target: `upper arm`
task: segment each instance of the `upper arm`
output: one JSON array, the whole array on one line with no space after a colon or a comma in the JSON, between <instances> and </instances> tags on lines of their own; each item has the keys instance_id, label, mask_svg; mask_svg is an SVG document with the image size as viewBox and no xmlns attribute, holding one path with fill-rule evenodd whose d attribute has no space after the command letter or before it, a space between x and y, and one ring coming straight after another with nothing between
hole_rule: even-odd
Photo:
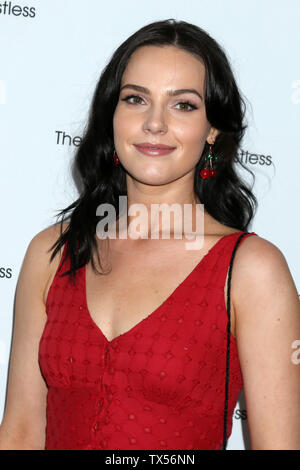
<instances>
[{"instance_id":1,"label":"upper arm","mask_svg":"<svg viewBox=\"0 0 300 470\"><path fill-rule=\"evenodd\" d=\"M234 307L236 323L236 336L239 358L243 379L248 422L252 449L300 449L300 360L296 358L297 350L299 359L300 333L300 305L295 284L283 254L275 245L260 237L254 236L246 238L238 249L233 263L232 284L232 299Z\"/></svg>"},{"instance_id":2,"label":"upper arm","mask_svg":"<svg viewBox=\"0 0 300 470\"><path fill-rule=\"evenodd\" d=\"M59 235L59 231L54 225L36 235L28 245L20 271L16 291L13 332L8 381L6 404L1 426L0 441L1 446L11 443L11 445L22 443L25 448L43 449L45 444L46 410L47 387L40 370L38 360L38 354L39 344L47 318L43 296L45 285L53 269L57 269L61 252L54 258L53 263L49 264L51 252L47 252Z\"/></svg>"}]
</instances>

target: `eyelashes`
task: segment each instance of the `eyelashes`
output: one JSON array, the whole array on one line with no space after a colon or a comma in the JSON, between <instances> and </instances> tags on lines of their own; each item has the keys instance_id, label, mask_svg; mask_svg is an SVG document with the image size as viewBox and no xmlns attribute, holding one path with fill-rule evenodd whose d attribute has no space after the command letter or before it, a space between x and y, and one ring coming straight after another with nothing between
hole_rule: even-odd
<instances>
[{"instance_id":1,"label":"eyelashes","mask_svg":"<svg viewBox=\"0 0 300 470\"><path fill-rule=\"evenodd\" d=\"M194 110L198 108L187 100L185 100L177 103L176 106L180 105L179 104L187 105L192 109L180 109L184 112L189 112ZM138 104L140 103L134 103L128 101L132 98L137 98L141 100L143 99L140 96L136 95L129 95L124 98L120 100L123 101L128 102L129 105L133 105Z\"/></svg>"}]
</instances>

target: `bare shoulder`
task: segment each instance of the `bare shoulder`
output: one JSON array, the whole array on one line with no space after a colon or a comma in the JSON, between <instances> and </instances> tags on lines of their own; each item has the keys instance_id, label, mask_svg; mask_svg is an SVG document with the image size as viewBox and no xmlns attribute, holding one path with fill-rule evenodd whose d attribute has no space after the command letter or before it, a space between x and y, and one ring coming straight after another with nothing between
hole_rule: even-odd
<instances>
[{"instance_id":1,"label":"bare shoulder","mask_svg":"<svg viewBox=\"0 0 300 470\"><path fill-rule=\"evenodd\" d=\"M43 245L52 244L57 240L60 235L61 226L60 222L56 224L50 225L50 226L37 233L32 239L30 243L36 245ZM69 224L66 222L62 224L62 231L66 230Z\"/></svg>"},{"instance_id":2,"label":"bare shoulder","mask_svg":"<svg viewBox=\"0 0 300 470\"><path fill-rule=\"evenodd\" d=\"M281 250L273 243L257 235L251 235L242 240L236 252L235 256L234 265L239 277L248 275L257 277L258 279L263 277L268 271L273 272L274 269L287 269L287 262Z\"/></svg>"},{"instance_id":3,"label":"bare shoulder","mask_svg":"<svg viewBox=\"0 0 300 470\"><path fill-rule=\"evenodd\" d=\"M18 278L15 301L12 344L10 358L6 403L0 430L0 449L45 449L46 411L47 386L41 373L38 361L39 353L39 345L47 319L46 309L43 303L42 294L50 269L49 259L51 255L49 249L58 237L60 232L58 226L52 226L35 235L28 245Z\"/></svg>"},{"instance_id":4,"label":"bare shoulder","mask_svg":"<svg viewBox=\"0 0 300 470\"><path fill-rule=\"evenodd\" d=\"M41 280L43 297L50 280L54 275L59 265L61 258L63 249L62 247L51 262L50 259L53 251L51 248L60 236L60 223L50 226L37 233L32 239L29 244L26 253L26 260L30 260L30 263L38 268ZM63 231L67 228L69 224L65 222L62 226Z\"/></svg>"},{"instance_id":5,"label":"bare shoulder","mask_svg":"<svg viewBox=\"0 0 300 470\"><path fill-rule=\"evenodd\" d=\"M268 305L272 305L280 294L294 303L298 298L295 284L291 274L285 257L281 250L273 243L257 235L253 235L245 238L238 247L234 259L232 275L232 298L236 319L245 318L248 314L253 317L257 314L251 310L251 304L253 311L255 306L261 306L260 312L266 311Z\"/></svg>"},{"instance_id":6,"label":"bare shoulder","mask_svg":"<svg viewBox=\"0 0 300 470\"><path fill-rule=\"evenodd\" d=\"M245 237L237 249L232 271L232 299L234 307L236 325L235 329L239 360L242 372L251 444L252 450L276 449L299 449L300 437L299 429L300 411L299 395L300 391L300 376L294 357L293 351L297 346L297 340L300 336L300 306L297 289L286 260L280 249L270 241L255 235ZM278 434L278 429L283 431Z\"/></svg>"},{"instance_id":7,"label":"bare shoulder","mask_svg":"<svg viewBox=\"0 0 300 470\"><path fill-rule=\"evenodd\" d=\"M56 242L60 235L60 223L50 226L37 233L30 242L28 247L31 251L33 256L39 257L40 261L47 261L50 265L50 259L52 252L51 248L55 242ZM56 256L53 261L56 260L55 262L59 265L59 260L56 259L62 255L62 248L60 251L60 256ZM69 223L64 223L62 226L62 232L68 227Z\"/></svg>"}]
</instances>

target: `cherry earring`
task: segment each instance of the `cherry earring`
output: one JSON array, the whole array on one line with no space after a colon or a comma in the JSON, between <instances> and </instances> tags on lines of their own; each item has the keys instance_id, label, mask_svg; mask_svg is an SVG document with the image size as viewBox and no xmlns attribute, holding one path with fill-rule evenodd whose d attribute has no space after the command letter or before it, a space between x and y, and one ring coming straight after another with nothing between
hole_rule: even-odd
<instances>
[{"instance_id":1,"label":"cherry earring","mask_svg":"<svg viewBox=\"0 0 300 470\"><path fill-rule=\"evenodd\" d=\"M212 159L216 161L218 157L212 155L212 144L210 144L209 154L206 158L206 160L209 160L210 169L206 167L200 171L200 175L202 179L207 179L216 176L217 172L212 166Z\"/></svg>"},{"instance_id":2,"label":"cherry earring","mask_svg":"<svg viewBox=\"0 0 300 470\"><path fill-rule=\"evenodd\" d=\"M114 161L114 165L116 166L120 164L120 161L117 154L116 153L115 149L114 148L114 153L113 157Z\"/></svg>"}]
</instances>

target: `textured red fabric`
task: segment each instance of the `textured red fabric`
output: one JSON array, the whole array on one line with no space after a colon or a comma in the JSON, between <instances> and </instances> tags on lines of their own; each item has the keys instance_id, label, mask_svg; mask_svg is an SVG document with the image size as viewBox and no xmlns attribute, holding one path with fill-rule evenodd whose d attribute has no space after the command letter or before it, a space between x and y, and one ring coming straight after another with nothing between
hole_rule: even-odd
<instances>
[{"instance_id":1,"label":"textured red fabric","mask_svg":"<svg viewBox=\"0 0 300 470\"><path fill-rule=\"evenodd\" d=\"M227 315L224 297L224 286L234 244L243 231L221 237L186 278L158 308L128 331L109 342L92 319L87 308L85 278L85 266L77 271L76 286L70 283L67 276L60 278L57 273L69 270L69 259L65 265L61 262L49 290L46 306L47 320L39 345L39 364L48 387L47 404L46 449L99 449L122 450L126 449L217 450L222 447L223 433L226 371ZM230 364L227 433L227 439L232 432L232 415L243 384L235 338L231 333L230 342ZM257 233L251 232L242 238L240 244L247 237Z\"/></svg>"}]
</instances>

